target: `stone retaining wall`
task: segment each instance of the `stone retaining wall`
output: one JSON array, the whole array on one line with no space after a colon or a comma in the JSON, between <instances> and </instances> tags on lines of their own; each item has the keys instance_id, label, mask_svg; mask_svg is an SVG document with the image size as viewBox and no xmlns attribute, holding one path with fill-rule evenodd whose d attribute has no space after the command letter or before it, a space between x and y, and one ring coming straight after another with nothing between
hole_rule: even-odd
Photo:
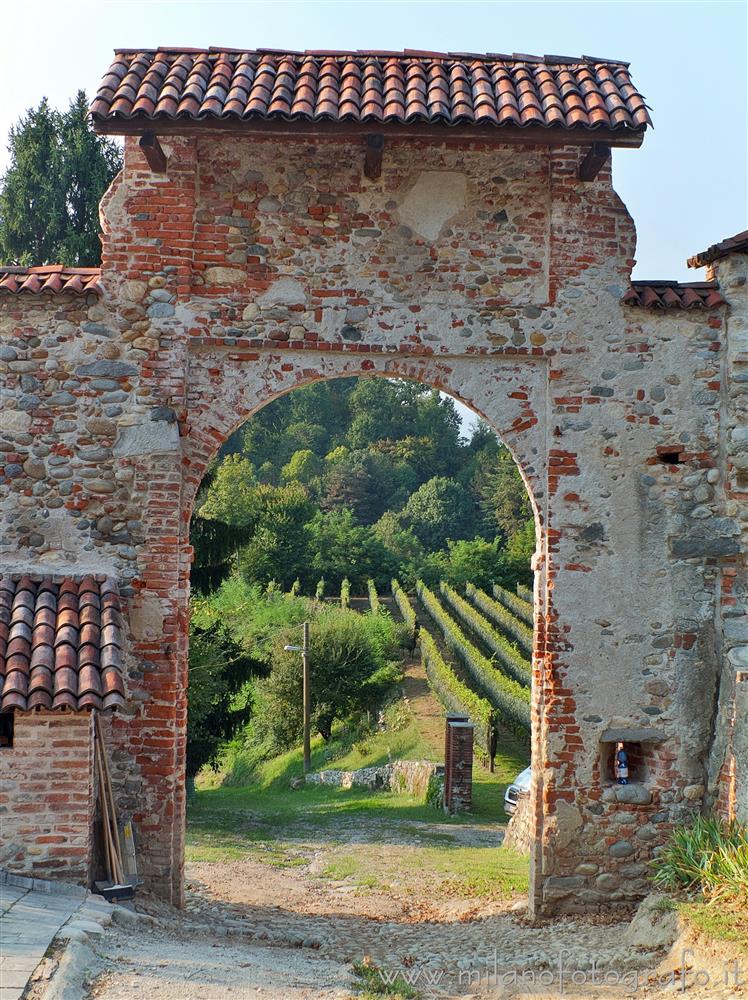
<instances>
[{"instance_id":1,"label":"stone retaining wall","mask_svg":"<svg viewBox=\"0 0 748 1000\"><path fill-rule=\"evenodd\" d=\"M323 784L346 789L356 787L393 791L411 794L425 800L431 777L437 774L440 766L432 762L424 761L397 761L390 764L351 771L329 770L308 774L305 779L308 784Z\"/></svg>"}]
</instances>

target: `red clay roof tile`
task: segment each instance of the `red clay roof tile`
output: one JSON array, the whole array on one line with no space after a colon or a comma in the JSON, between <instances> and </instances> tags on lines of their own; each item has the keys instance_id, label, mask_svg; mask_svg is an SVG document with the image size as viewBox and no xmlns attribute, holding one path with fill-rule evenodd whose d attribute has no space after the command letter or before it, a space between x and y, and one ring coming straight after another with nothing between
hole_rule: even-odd
<instances>
[{"instance_id":1,"label":"red clay roof tile","mask_svg":"<svg viewBox=\"0 0 748 1000\"><path fill-rule=\"evenodd\" d=\"M690 267L699 268L707 265L732 253L748 253L748 229L713 245L688 259L686 264Z\"/></svg>"},{"instance_id":2,"label":"red clay roof tile","mask_svg":"<svg viewBox=\"0 0 748 1000\"><path fill-rule=\"evenodd\" d=\"M51 294L70 293L81 295L90 293L98 295L103 291L100 282L101 268L71 268L60 265L44 265L36 267L16 267L0 266L0 293L25 294Z\"/></svg>"},{"instance_id":3,"label":"red clay roof tile","mask_svg":"<svg viewBox=\"0 0 748 1000\"><path fill-rule=\"evenodd\" d=\"M307 51L303 53L268 50L247 51L226 49L195 50L166 48L155 51L118 50L89 109L95 123L134 120L145 122L224 119L247 121L254 119L417 122L455 124L483 123L496 125L543 126L560 130L605 128L617 131L643 131L651 122L645 102L631 81L627 63L599 58L451 53Z\"/></svg>"},{"instance_id":4,"label":"red clay roof tile","mask_svg":"<svg viewBox=\"0 0 748 1000\"><path fill-rule=\"evenodd\" d=\"M711 309L726 304L716 282L705 282L683 283L672 281L632 281L630 287L623 297L622 302L630 306L657 309L685 309L702 308Z\"/></svg>"},{"instance_id":5,"label":"red clay roof tile","mask_svg":"<svg viewBox=\"0 0 748 1000\"><path fill-rule=\"evenodd\" d=\"M27 710L36 708L115 709L125 705L125 691L122 670L122 618L116 583L110 579L98 581L89 576L79 581L67 577L58 585L48 580L37 583L26 576L19 578L7 577L0 579L0 710ZM105 605L106 627L100 630L98 605Z\"/></svg>"}]
</instances>

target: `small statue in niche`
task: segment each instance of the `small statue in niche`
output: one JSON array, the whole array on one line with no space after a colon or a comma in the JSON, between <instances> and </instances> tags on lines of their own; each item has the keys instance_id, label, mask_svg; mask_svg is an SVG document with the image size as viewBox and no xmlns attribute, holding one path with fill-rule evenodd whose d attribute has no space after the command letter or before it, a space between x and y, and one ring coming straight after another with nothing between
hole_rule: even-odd
<instances>
[{"instance_id":1,"label":"small statue in niche","mask_svg":"<svg viewBox=\"0 0 748 1000\"><path fill-rule=\"evenodd\" d=\"M623 742L616 743L616 751L614 761L614 769L617 782L621 785L627 785L629 782L629 759Z\"/></svg>"}]
</instances>

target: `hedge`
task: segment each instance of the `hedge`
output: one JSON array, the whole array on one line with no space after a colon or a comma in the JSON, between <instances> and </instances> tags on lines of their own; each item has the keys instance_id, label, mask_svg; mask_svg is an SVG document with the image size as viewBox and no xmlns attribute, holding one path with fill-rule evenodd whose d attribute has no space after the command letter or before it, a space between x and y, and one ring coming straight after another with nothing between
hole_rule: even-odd
<instances>
[{"instance_id":1,"label":"hedge","mask_svg":"<svg viewBox=\"0 0 748 1000\"><path fill-rule=\"evenodd\" d=\"M397 579L393 578L391 581L391 588L394 601L399 609L405 623L411 632L414 629L416 621L416 615L409 598L405 592L401 587Z\"/></svg>"},{"instance_id":2,"label":"hedge","mask_svg":"<svg viewBox=\"0 0 748 1000\"><path fill-rule=\"evenodd\" d=\"M440 586L442 595L468 629L478 635L492 652L499 668L505 674L524 686L529 688L532 678L532 669L531 664L506 637L499 633L488 620L446 583L442 582Z\"/></svg>"},{"instance_id":3,"label":"hedge","mask_svg":"<svg viewBox=\"0 0 748 1000\"><path fill-rule=\"evenodd\" d=\"M486 613L507 635L516 640L529 656L532 656L533 642L533 630L529 628L501 604L490 597L483 591L468 582L466 586L466 594L478 608Z\"/></svg>"},{"instance_id":4,"label":"hedge","mask_svg":"<svg viewBox=\"0 0 748 1000\"><path fill-rule=\"evenodd\" d=\"M443 658L434 639L425 628L421 627L419 635L422 662L431 688L445 709L451 712L458 712L469 716L474 725L480 755L485 755L491 763L495 754L497 713L489 701L474 692L457 677L452 668ZM416 620L416 615L409 598L394 578L392 582L393 597L406 624L412 629Z\"/></svg>"},{"instance_id":5,"label":"hedge","mask_svg":"<svg viewBox=\"0 0 748 1000\"><path fill-rule=\"evenodd\" d=\"M515 587L516 589L518 597L531 605L534 601L533 590L519 583Z\"/></svg>"},{"instance_id":6,"label":"hedge","mask_svg":"<svg viewBox=\"0 0 748 1000\"><path fill-rule=\"evenodd\" d=\"M496 707L502 720L510 727L526 734L530 732L530 690L500 672L464 635L458 624L444 609L434 594L419 580L417 584L417 593L425 608L442 632L447 646L457 654L480 691Z\"/></svg>"},{"instance_id":7,"label":"hedge","mask_svg":"<svg viewBox=\"0 0 748 1000\"><path fill-rule=\"evenodd\" d=\"M534 613L533 604L514 594L510 591L494 583L492 590L495 598L529 627L532 628L534 624Z\"/></svg>"},{"instance_id":8,"label":"hedge","mask_svg":"<svg viewBox=\"0 0 748 1000\"><path fill-rule=\"evenodd\" d=\"M431 688L447 711L468 715L474 727L476 750L491 763L495 755L496 746L498 713L488 700L475 693L457 677L452 668L443 658L434 639L427 630L422 628L419 636L422 662Z\"/></svg>"},{"instance_id":9,"label":"hedge","mask_svg":"<svg viewBox=\"0 0 748 1000\"><path fill-rule=\"evenodd\" d=\"M381 609L380 603L375 583L372 579L368 579L367 583L370 608L373 613L378 613Z\"/></svg>"}]
</instances>

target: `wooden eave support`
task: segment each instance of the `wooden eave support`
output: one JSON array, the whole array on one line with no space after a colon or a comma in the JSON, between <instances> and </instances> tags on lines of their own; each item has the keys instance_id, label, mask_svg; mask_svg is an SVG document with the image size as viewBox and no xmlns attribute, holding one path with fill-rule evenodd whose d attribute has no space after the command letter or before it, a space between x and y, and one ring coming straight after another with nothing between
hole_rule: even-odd
<instances>
[{"instance_id":1,"label":"wooden eave support","mask_svg":"<svg viewBox=\"0 0 748 1000\"><path fill-rule=\"evenodd\" d=\"M154 132L147 131L143 134L138 142L152 171L156 173L166 173L167 159L157 137Z\"/></svg>"},{"instance_id":2,"label":"wooden eave support","mask_svg":"<svg viewBox=\"0 0 748 1000\"><path fill-rule=\"evenodd\" d=\"M590 147L580 166L578 175L580 180L585 181L591 181L596 178L600 170L610 157L611 149L610 144L603 142L594 142Z\"/></svg>"},{"instance_id":3,"label":"wooden eave support","mask_svg":"<svg viewBox=\"0 0 748 1000\"><path fill-rule=\"evenodd\" d=\"M368 134L366 137L366 149L364 165L364 173L367 178L373 180L378 179L381 175L384 141L384 136L380 133L375 134Z\"/></svg>"},{"instance_id":4,"label":"wooden eave support","mask_svg":"<svg viewBox=\"0 0 748 1000\"><path fill-rule=\"evenodd\" d=\"M232 135L272 140L282 136L289 140L307 141L314 140L344 141L372 134L372 123L351 122L262 119L239 120L231 119L173 120L166 118L156 121L146 118L121 119L116 116L105 118L93 116L93 125L95 133L110 135L143 135L157 127L158 135L203 136ZM447 125L443 123L417 123L409 124L384 122L378 124L379 132L388 139L426 141L449 145L482 142L502 145L515 143L548 146L590 146L592 137L588 129L566 129L536 126L523 127L478 125ZM645 132L644 128L623 130L595 129L595 143L605 143L612 147L638 148L642 143Z\"/></svg>"}]
</instances>

